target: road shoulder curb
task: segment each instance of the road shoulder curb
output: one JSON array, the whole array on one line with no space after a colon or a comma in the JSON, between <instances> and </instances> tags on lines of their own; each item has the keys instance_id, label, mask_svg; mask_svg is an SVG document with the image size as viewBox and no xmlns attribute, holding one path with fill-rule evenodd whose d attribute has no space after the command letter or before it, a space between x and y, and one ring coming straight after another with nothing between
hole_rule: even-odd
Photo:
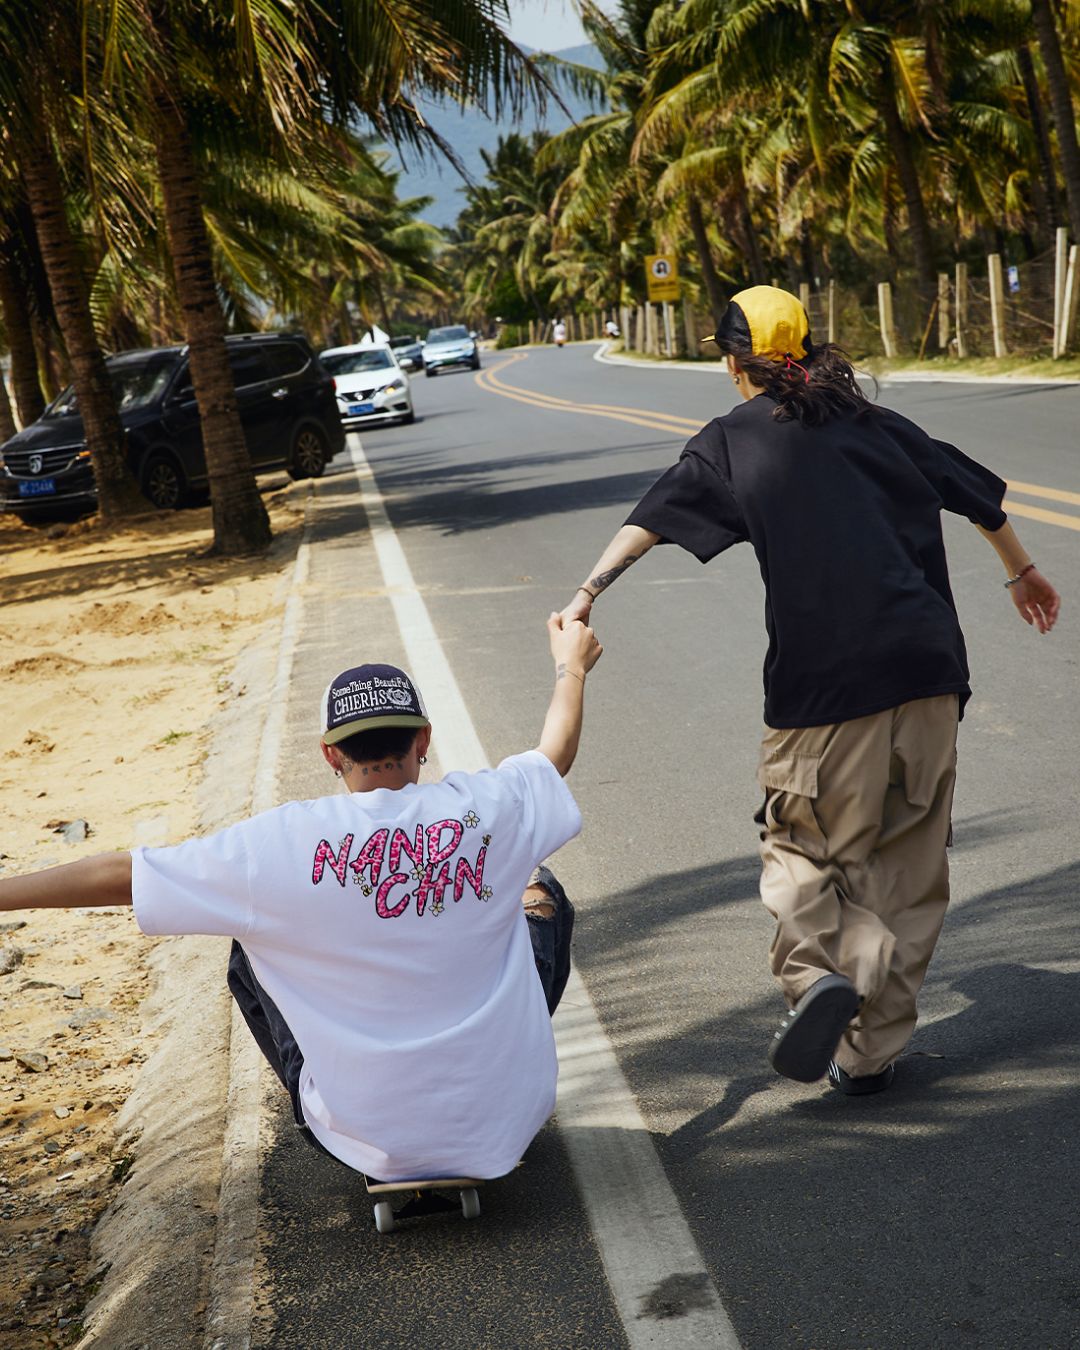
<instances>
[{"instance_id":1,"label":"road shoulder curb","mask_svg":"<svg viewBox=\"0 0 1080 1350\"><path fill-rule=\"evenodd\" d=\"M1080 379L1062 376L1040 376L1019 374L983 375L960 372L900 370L879 375L859 370L858 374L868 379L874 379L879 386L908 383L921 384L946 383L975 385L1034 386L1080 386ZM702 374L724 373L724 366L720 364L613 355L608 342L601 342L592 359L605 364L664 371L675 370L690 371Z\"/></svg>"},{"instance_id":2,"label":"road shoulder curb","mask_svg":"<svg viewBox=\"0 0 1080 1350\"><path fill-rule=\"evenodd\" d=\"M143 1008L143 1029L158 1040L117 1119L117 1143L131 1151L134 1162L125 1185L96 1226L91 1243L95 1266L108 1268L99 1292L86 1308L79 1350L193 1350L204 1345L204 1314L213 1301L226 1186L236 1162L228 1125L236 1105L232 1002L224 979L228 951L219 938L173 937L159 941L151 958L152 990ZM259 793L259 768L252 779L247 773L253 747L261 747L287 632L289 604L295 594L308 531L306 526L296 557L283 574L278 595L286 600L279 617L269 621L228 672L233 695L207 725L209 752L198 790L200 834L209 833L249 813ZM255 1213L249 1210L229 1216L235 1224Z\"/></svg>"}]
</instances>

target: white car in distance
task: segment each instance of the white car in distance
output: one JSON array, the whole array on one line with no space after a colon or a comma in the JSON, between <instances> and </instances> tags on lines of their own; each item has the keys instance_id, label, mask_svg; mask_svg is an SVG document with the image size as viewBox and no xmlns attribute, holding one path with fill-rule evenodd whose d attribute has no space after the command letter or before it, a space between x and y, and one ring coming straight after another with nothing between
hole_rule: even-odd
<instances>
[{"instance_id":1,"label":"white car in distance","mask_svg":"<svg viewBox=\"0 0 1080 1350\"><path fill-rule=\"evenodd\" d=\"M413 423L415 416L408 376L398 363L392 350L386 345L357 345L329 348L320 353L320 363L334 379L339 412L343 424L348 430L370 423L398 422Z\"/></svg>"}]
</instances>

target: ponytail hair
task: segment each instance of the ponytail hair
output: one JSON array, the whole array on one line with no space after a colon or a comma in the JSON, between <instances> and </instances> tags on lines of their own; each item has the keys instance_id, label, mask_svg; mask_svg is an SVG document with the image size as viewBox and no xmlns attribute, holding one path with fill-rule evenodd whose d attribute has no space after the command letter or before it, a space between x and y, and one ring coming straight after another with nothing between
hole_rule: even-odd
<instances>
[{"instance_id":1,"label":"ponytail hair","mask_svg":"<svg viewBox=\"0 0 1080 1350\"><path fill-rule=\"evenodd\" d=\"M811 345L806 339L807 355L796 361L791 355L781 361L753 354L743 345L718 334L716 341L719 351L734 357L752 384L762 389L776 404L772 417L779 421L796 420L803 426L819 426L834 417L853 413L868 405L868 401L858 385L854 370L845 352L833 343Z\"/></svg>"}]
</instances>

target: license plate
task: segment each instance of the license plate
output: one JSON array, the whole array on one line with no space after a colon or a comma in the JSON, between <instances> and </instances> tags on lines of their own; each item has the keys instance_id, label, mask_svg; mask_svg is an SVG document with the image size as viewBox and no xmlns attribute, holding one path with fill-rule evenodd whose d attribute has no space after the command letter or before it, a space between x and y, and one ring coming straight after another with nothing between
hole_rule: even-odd
<instances>
[{"instance_id":1,"label":"license plate","mask_svg":"<svg viewBox=\"0 0 1080 1350\"><path fill-rule=\"evenodd\" d=\"M363 402L365 403L352 404L348 405L348 413L351 415L361 415L371 413L375 411L373 402Z\"/></svg>"},{"instance_id":2,"label":"license plate","mask_svg":"<svg viewBox=\"0 0 1080 1350\"><path fill-rule=\"evenodd\" d=\"M49 477L38 479L20 481L18 485L19 495L23 497L30 497L54 494L56 490L55 478Z\"/></svg>"}]
</instances>

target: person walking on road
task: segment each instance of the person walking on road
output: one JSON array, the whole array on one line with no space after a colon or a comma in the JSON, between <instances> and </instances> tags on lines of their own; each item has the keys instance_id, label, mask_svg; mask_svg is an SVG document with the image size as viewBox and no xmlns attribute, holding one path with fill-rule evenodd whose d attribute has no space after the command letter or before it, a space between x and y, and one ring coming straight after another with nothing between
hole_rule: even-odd
<instances>
[{"instance_id":1,"label":"person walking on road","mask_svg":"<svg viewBox=\"0 0 1080 1350\"><path fill-rule=\"evenodd\" d=\"M386 1181L441 1176L497 1177L511 1170L554 1108L557 1065L550 1019L569 975L573 908L543 860L580 831L580 814L564 779L574 760L581 731L585 679L603 650L590 629L552 614L547 627L557 678L538 747L480 773L451 773L438 782L418 782L433 733L419 690L405 671L372 663L347 670L330 683L321 703L321 754L348 792L289 804L178 846L101 855L26 876L0 879L0 909L133 904L138 925L148 934L210 934L233 938L227 982L259 1046L291 1096L296 1123L316 1145L358 1171Z\"/></svg>"},{"instance_id":2,"label":"person walking on road","mask_svg":"<svg viewBox=\"0 0 1080 1350\"><path fill-rule=\"evenodd\" d=\"M1006 484L995 474L893 411L868 403L840 350L811 342L806 312L795 296L777 288L757 285L734 296L714 336L742 402L704 427L632 512L562 615L587 621L596 598L658 542L676 543L705 563L739 541L752 544L766 591L765 731L760 754L762 899L776 922L769 963L790 1008L770 1044L769 1057L777 1072L807 1083L828 1074L831 1087L854 1096L887 1088L916 1023L916 1001L946 913L957 726L970 692L965 646L952 597L940 522L942 509L967 517L995 549L1005 568L1008 593L1024 621L1047 634L1058 617L1059 596L1025 552L1001 506Z\"/></svg>"},{"instance_id":3,"label":"person walking on road","mask_svg":"<svg viewBox=\"0 0 1080 1350\"><path fill-rule=\"evenodd\" d=\"M567 324L560 318L555 320L553 328L553 340L556 346L560 348L566 343L567 337Z\"/></svg>"}]
</instances>

